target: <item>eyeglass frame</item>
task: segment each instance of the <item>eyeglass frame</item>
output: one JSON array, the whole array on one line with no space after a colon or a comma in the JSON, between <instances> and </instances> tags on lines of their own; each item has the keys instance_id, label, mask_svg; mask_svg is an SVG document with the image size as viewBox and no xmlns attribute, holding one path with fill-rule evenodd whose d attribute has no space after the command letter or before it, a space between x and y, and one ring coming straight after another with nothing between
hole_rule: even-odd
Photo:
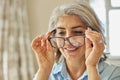
<instances>
[{"instance_id":1,"label":"eyeglass frame","mask_svg":"<svg viewBox=\"0 0 120 80\"><path fill-rule=\"evenodd\" d=\"M57 48L53 46L50 39L55 38L62 38L64 41L63 47L65 45L65 41L68 41L70 44L71 45L75 47L77 47L73 45L69 40L69 38L76 36L83 36L84 40L84 44L85 42L85 36L86 38L85 34L81 34L83 35L78 35L70 36L65 38L61 37L48 37L48 41L49 41L52 47ZM61 48L60 46L59 48ZM81 46L82 46L82 45L81 44ZM79 45L79 47L80 47L80 46Z\"/></svg>"}]
</instances>

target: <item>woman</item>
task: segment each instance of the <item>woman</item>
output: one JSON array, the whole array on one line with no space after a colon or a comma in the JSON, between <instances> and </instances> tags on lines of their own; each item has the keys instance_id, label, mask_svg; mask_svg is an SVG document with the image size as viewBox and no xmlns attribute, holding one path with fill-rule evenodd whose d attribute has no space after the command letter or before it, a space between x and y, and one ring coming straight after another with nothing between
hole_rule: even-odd
<instances>
[{"instance_id":1,"label":"woman","mask_svg":"<svg viewBox=\"0 0 120 80\"><path fill-rule=\"evenodd\" d=\"M106 59L105 55L103 53L105 47L105 42L102 29L100 22L93 11L87 3L74 1L66 4L64 4L56 8L55 9L52 14L50 20L49 27L49 31L47 34L38 36L33 40L32 44L32 48L36 56L38 62L39 68L39 69L34 79L35 80L120 80L120 76L119 71L120 73L120 68L112 65L109 65L103 61Z\"/></svg>"}]
</instances>

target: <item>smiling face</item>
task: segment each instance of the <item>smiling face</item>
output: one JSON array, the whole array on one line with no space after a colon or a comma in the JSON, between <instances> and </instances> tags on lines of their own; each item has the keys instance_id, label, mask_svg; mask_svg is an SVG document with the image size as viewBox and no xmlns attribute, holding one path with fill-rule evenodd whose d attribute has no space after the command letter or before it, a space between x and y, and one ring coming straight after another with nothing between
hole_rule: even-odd
<instances>
[{"instance_id":1,"label":"smiling face","mask_svg":"<svg viewBox=\"0 0 120 80\"><path fill-rule=\"evenodd\" d=\"M84 24L80 19L80 18L74 15L67 15L59 17L57 22L56 25L57 27L55 36L58 37L63 37L64 38L72 36L80 36L84 34L85 34L85 32L86 28ZM85 51L85 47L84 43L83 45L79 47L75 47L70 44L68 40L66 40L64 46L60 48L59 49L63 55L67 60L74 59L82 59L80 58L84 57ZM61 43L56 43L59 44Z\"/></svg>"}]
</instances>

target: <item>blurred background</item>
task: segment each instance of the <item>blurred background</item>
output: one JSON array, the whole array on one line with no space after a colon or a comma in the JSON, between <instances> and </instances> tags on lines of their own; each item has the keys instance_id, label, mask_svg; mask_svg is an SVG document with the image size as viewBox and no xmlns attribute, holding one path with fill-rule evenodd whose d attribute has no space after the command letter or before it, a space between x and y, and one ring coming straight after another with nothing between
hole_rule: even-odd
<instances>
[{"instance_id":1,"label":"blurred background","mask_svg":"<svg viewBox=\"0 0 120 80\"><path fill-rule=\"evenodd\" d=\"M72 0L25 0L0 0L0 80L32 80L32 79L38 68L37 62L33 52L32 51L31 46L31 42L34 37L41 34L45 34L48 30L48 25L50 14L51 16L52 11L56 6L61 4L65 2L72 1ZM98 17L101 21L104 29L105 31L104 33L106 41L106 47L104 52L106 52L106 54L108 57L107 62L120 66L120 47L119 49L120 43L120 39L119 35L120 33L119 29L120 15L120 0L86 0L91 6L94 10L98 16ZM80 1L82 0L78 0Z\"/></svg>"}]
</instances>

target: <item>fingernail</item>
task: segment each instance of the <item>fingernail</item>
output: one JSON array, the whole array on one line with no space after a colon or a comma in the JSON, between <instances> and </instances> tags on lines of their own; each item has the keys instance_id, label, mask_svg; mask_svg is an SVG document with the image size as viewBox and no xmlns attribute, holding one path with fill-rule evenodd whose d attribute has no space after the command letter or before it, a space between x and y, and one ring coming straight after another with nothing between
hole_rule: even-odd
<instances>
[{"instance_id":1,"label":"fingernail","mask_svg":"<svg viewBox=\"0 0 120 80\"><path fill-rule=\"evenodd\" d=\"M89 28L88 26L88 30L91 30L90 26Z\"/></svg>"}]
</instances>

